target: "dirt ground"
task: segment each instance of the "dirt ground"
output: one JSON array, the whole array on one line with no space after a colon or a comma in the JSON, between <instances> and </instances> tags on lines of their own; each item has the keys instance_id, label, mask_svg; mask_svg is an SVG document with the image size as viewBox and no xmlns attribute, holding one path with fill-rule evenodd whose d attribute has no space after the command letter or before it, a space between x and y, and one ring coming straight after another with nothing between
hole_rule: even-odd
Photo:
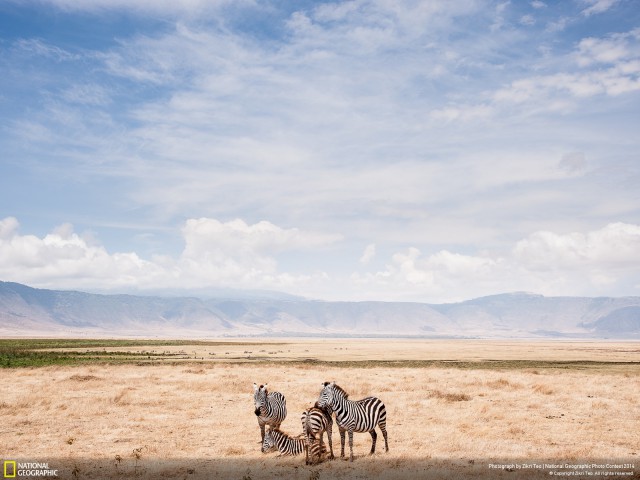
<instances>
[{"instance_id":1,"label":"dirt ground","mask_svg":"<svg viewBox=\"0 0 640 480\"><path fill-rule=\"evenodd\" d=\"M46 463L49 469L58 469L58 478L113 479L117 478L252 479L291 478L295 479L516 478L543 478L551 475L640 477L640 408L637 401L640 390L640 366L628 365L594 369L562 368L480 369L450 368L365 368L277 363L242 364L210 361L208 352L202 352L207 361L166 365L102 365L0 370L0 454L3 461ZM367 434L354 434L354 463L338 459L307 467L303 457L280 457L260 452L260 433L254 412L252 382L265 383L286 396L289 414L281 429L295 435L301 432L300 413L314 403L325 380L334 380L356 399L373 394L386 402L390 452L385 453L381 434L375 456L367 456L372 438ZM640 361L640 344L565 344L557 343L554 351L547 343L539 352L544 358L589 360L592 353L601 360ZM453 350L441 350L440 357L457 358L496 356L500 350L483 344ZM377 342L351 343L323 343L325 350L351 348L377 359L384 357ZM428 343L394 341L392 351L420 357L415 351L427 351ZM523 343L502 351L511 358L529 358L537 345ZM293 342L279 346L264 346L267 351L309 350L308 345ZM336 456L340 454L340 439L336 428L332 437Z\"/></svg>"}]
</instances>

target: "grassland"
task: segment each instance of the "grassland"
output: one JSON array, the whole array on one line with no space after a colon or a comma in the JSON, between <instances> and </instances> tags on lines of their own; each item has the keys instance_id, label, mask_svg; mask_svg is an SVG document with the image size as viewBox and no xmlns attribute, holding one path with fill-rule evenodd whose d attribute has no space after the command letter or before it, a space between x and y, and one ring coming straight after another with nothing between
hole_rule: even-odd
<instances>
[{"instance_id":1,"label":"grassland","mask_svg":"<svg viewBox=\"0 0 640 480\"><path fill-rule=\"evenodd\" d=\"M60 470L60 478L165 478L254 480L276 478L320 479L383 478L549 478L549 471L568 472L570 468L545 469L543 465L608 464L635 464L623 470L638 478L640 415L636 398L640 388L639 343L555 342L457 342L345 340L315 341L275 341L265 344L253 341L192 342L98 341L89 344L83 341L2 343L1 348L71 358L70 364L52 362L41 367L0 368L0 381L4 387L0 403L3 459L45 462ZM339 460L306 467L302 458L260 453L258 424L253 413L252 382L265 383L286 395L289 414L281 428L291 433L300 433L299 414L316 400L324 380L335 380L356 399L375 394L387 404L390 451L369 457L370 435L354 435L354 463ZM340 453L337 430L333 435L334 447ZM489 465L507 465L508 469L493 468Z\"/></svg>"}]
</instances>

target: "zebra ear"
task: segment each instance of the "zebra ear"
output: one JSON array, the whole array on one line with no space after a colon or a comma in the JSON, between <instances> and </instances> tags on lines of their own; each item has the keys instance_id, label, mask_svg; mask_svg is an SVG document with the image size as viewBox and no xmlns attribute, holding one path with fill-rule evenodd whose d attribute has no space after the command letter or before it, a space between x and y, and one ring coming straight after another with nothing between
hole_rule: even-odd
<instances>
[{"instance_id":1,"label":"zebra ear","mask_svg":"<svg viewBox=\"0 0 640 480\"><path fill-rule=\"evenodd\" d=\"M258 387L256 383L253 383L254 392L257 392L258 391Z\"/></svg>"},{"instance_id":2,"label":"zebra ear","mask_svg":"<svg viewBox=\"0 0 640 480\"><path fill-rule=\"evenodd\" d=\"M264 384L264 390L266 393L268 385L268 384Z\"/></svg>"}]
</instances>

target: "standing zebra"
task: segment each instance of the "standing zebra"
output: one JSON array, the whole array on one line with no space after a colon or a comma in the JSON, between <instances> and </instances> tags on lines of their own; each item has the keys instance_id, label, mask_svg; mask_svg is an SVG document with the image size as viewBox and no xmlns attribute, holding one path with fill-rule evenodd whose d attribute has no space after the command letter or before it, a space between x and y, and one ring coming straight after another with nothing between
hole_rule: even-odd
<instances>
[{"instance_id":1,"label":"standing zebra","mask_svg":"<svg viewBox=\"0 0 640 480\"><path fill-rule=\"evenodd\" d=\"M265 425L278 429L286 417L286 401L284 395L278 392L269 393L267 389L267 384L259 386L254 382L254 398L255 410L254 412L257 417L261 432L261 443L264 443L265 433Z\"/></svg>"},{"instance_id":2,"label":"standing zebra","mask_svg":"<svg viewBox=\"0 0 640 480\"><path fill-rule=\"evenodd\" d=\"M262 452L267 453L276 449L280 452L280 455L297 455L305 451L307 460L306 463L308 464L309 452L306 439L301 435L297 437L293 437L283 432L276 428L269 428L263 441ZM323 452L321 444L317 442L311 445L310 449L312 457L320 457Z\"/></svg>"},{"instance_id":3,"label":"standing zebra","mask_svg":"<svg viewBox=\"0 0 640 480\"><path fill-rule=\"evenodd\" d=\"M301 419L303 430L305 434L309 451L313 450L311 447L316 441L322 446L324 433L326 430L330 449L330 459L335 459L332 446L332 429L333 421L331 417L331 410L327 408L323 409L318 408L316 403L316 406L310 408L302 413ZM311 460L315 461L314 456ZM318 461L321 459L318 456ZM309 462L307 457L307 464Z\"/></svg>"},{"instance_id":4,"label":"standing zebra","mask_svg":"<svg viewBox=\"0 0 640 480\"><path fill-rule=\"evenodd\" d=\"M325 382L321 391L316 405L321 408L329 407L336 415L336 422L339 428L341 441L341 457L344 457L345 439L345 430L349 433L350 461L353 461L353 432L369 432L372 438L371 454L375 453L377 434L375 430L376 424L381 429L385 442L385 450L389 451L387 438L386 423L386 408L383 402L374 396L355 401L349 400L347 392L333 382Z\"/></svg>"}]
</instances>

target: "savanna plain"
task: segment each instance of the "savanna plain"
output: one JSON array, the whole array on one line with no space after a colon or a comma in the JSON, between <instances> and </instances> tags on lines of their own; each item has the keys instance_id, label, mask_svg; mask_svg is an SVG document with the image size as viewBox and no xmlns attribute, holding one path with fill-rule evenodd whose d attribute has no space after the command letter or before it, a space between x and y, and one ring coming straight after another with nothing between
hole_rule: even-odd
<instances>
[{"instance_id":1,"label":"savanna plain","mask_svg":"<svg viewBox=\"0 0 640 480\"><path fill-rule=\"evenodd\" d=\"M0 460L47 463L50 469L58 469L58 478L117 479L123 478L168 479L294 479L547 478L552 475L640 477L640 406L640 344L636 342L566 342L368 339L272 339L187 342L107 341L86 342L19 341L21 352L12 351L0 373ZM293 435L301 434L300 414L317 400L323 381L336 381L353 400L377 395L386 405L390 450L387 454L380 434L375 455L368 456L372 438L366 433L354 434L354 463L340 459L340 436L334 423L333 444L336 460L305 466L304 456L287 457L261 453L259 428L254 412L252 383L264 384L286 396L288 415L280 429ZM54 353L59 361L18 363L22 351Z\"/></svg>"}]
</instances>

